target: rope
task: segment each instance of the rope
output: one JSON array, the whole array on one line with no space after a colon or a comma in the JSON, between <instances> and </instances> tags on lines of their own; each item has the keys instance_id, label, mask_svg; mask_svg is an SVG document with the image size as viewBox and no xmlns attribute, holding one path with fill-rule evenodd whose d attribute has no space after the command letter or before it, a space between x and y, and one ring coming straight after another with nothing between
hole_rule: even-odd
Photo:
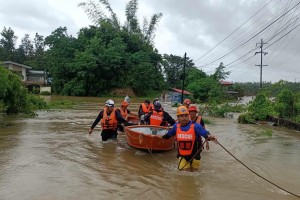
<instances>
[{"instance_id":1,"label":"rope","mask_svg":"<svg viewBox=\"0 0 300 200\"><path fill-rule=\"evenodd\" d=\"M214 141L218 144L228 153L236 160L244 166L250 171L259 177L266 181L274 186L275 186L280 189L290 194L299 198L300 198L300 196L289 191L285 189L270 181L254 171L254 170L251 169L245 164L237 158L231 153L222 145L216 140Z\"/></svg>"},{"instance_id":2,"label":"rope","mask_svg":"<svg viewBox=\"0 0 300 200\"><path fill-rule=\"evenodd\" d=\"M149 148L147 144L147 142L145 143L148 151L153 158L154 156L152 153L152 149ZM152 139L151 143L153 146L153 136Z\"/></svg>"}]
</instances>

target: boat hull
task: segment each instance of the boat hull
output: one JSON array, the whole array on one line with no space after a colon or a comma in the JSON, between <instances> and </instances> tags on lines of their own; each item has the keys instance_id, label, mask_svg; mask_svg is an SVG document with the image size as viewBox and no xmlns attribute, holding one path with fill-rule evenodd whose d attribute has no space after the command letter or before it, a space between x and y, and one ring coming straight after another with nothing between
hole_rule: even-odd
<instances>
[{"instance_id":1,"label":"boat hull","mask_svg":"<svg viewBox=\"0 0 300 200\"><path fill-rule=\"evenodd\" d=\"M130 146L140 149L154 151L166 151L171 149L174 148L175 137L172 137L168 139L162 139L161 137L157 137L157 136L161 136L165 134L167 131L167 127L158 126L144 125L134 125L136 126L131 126L125 127L125 134L127 142Z\"/></svg>"}]
</instances>

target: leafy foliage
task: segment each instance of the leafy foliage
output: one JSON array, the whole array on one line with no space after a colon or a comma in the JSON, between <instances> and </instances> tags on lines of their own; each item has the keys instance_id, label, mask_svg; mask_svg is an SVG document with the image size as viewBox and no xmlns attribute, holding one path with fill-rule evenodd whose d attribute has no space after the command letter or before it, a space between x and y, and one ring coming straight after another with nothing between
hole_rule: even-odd
<instances>
[{"instance_id":1,"label":"leafy foliage","mask_svg":"<svg viewBox=\"0 0 300 200\"><path fill-rule=\"evenodd\" d=\"M0 44L0 50L1 48L0 55L0 60L13 60L15 57L14 53L15 51L15 46L17 37L15 35L13 30L9 27L8 30L5 26L3 30L1 33L2 39L1 37Z\"/></svg>"},{"instance_id":2,"label":"leafy foliage","mask_svg":"<svg viewBox=\"0 0 300 200\"><path fill-rule=\"evenodd\" d=\"M166 81L170 88L181 88L182 86L182 79L185 78L183 74L184 60L182 57L170 54L171 55L165 54L163 55L163 59L162 66L163 66L166 77ZM193 61L189 58L187 56L186 61L186 73L188 74L189 71L194 65ZM184 85L187 86L187 83Z\"/></svg>"},{"instance_id":3,"label":"leafy foliage","mask_svg":"<svg viewBox=\"0 0 300 200\"><path fill-rule=\"evenodd\" d=\"M239 115L238 119L238 123L249 124L254 123L255 121L254 117L253 119L253 114L249 112L245 113L244 113L240 115Z\"/></svg>"},{"instance_id":4,"label":"leafy foliage","mask_svg":"<svg viewBox=\"0 0 300 200\"><path fill-rule=\"evenodd\" d=\"M46 108L46 104L43 100L38 97L31 95L27 94L27 90L21 85L21 80L19 76L6 69L1 66L0 67L0 105L1 111L3 111L9 114L24 113L32 113L33 111L34 110L39 109Z\"/></svg>"},{"instance_id":5,"label":"leafy foliage","mask_svg":"<svg viewBox=\"0 0 300 200\"><path fill-rule=\"evenodd\" d=\"M220 117L225 118L223 117L231 116L231 115L230 111L231 113L230 106L228 104L224 104L219 106L216 102L212 102L209 106L208 111L209 111L209 115L216 117Z\"/></svg>"},{"instance_id":6,"label":"leafy foliage","mask_svg":"<svg viewBox=\"0 0 300 200\"><path fill-rule=\"evenodd\" d=\"M292 91L288 89L284 89L277 95L275 105L275 110L279 113L279 117L283 118L292 119L297 116L300 112L300 102L299 95L294 95Z\"/></svg>"},{"instance_id":7,"label":"leafy foliage","mask_svg":"<svg viewBox=\"0 0 300 200\"><path fill-rule=\"evenodd\" d=\"M199 99L203 102L213 101L220 102L224 94L220 84L215 80L212 78L208 77L206 78L202 78L190 83L187 88L187 89L193 93L194 97L194 98Z\"/></svg>"},{"instance_id":8,"label":"leafy foliage","mask_svg":"<svg viewBox=\"0 0 300 200\"><path fill-rule=\"evenodd\" d=\"M228 77L228 75L231 73L227 71L226 73L225 68L225 67L222 61L219 66L220 67L217 67L213 75L212 74L212 78L213 78L218 81L223 80Z\"/></svg>"},{"instance_id":9,"label":"leafy foliage","mask_svg":"<svg viewBox=\"0 0 300 200\"><path fill-rule=\"evenodd\" d=\"M276 115L276 114L271 101L269 100L265 94L261 93L259 93L250 105L249 104L248 110L251 114L252 113L254 119L257 120L266 120L267 118L267 116L272 116Z\"/></svg>"}]
</instances>

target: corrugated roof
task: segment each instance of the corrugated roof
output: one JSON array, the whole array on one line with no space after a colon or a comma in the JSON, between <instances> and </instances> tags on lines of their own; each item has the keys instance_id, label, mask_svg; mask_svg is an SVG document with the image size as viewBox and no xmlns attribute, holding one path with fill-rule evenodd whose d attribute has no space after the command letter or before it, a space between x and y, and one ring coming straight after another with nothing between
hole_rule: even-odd
<instances>
[{"instance_id":1,"label":"corrugated roof","mask_svg":"<svg viewBox=\"0 0 300 200\"><path fill-rule=\"evenodd\" d=\"M31 69L33 68L22 64L21 64L10 61L6 61L2 63L5 64L11 64L19 66L30 69Z\"/></svg>"},{"instance_id":2,"label":"corrugated roof","mask_svg":"<svg viewBox=\"0 0 300 200\"><path fill-rule=\"evenodd\" d=\"M181 89L173 88L171 89L174 91L180 93L182 93L182 90ZM189 95L193 94L185 90L183 90L183 94Z\"/></svg>"},{"instance_id":3,"label":"corrugated roof","mask_svg":"<svg viewBox=\"0 0 300 200\"><path fill-rule=\"evenodd\" d=\"M233 83L228 81L220 81L219 80L220 84L227 86L233 85Z\"/></svg>"},{"instance_id":4,"label":"corrugated roof","mask_svg":"<svg viewBox=\"0 0 300 200\"><path fill-rule=\"evenodd\" d=\"M29 74L42 75L46 74L45 73L45 71L37 70L29 70Z\"/></svg>"}]
</instances>

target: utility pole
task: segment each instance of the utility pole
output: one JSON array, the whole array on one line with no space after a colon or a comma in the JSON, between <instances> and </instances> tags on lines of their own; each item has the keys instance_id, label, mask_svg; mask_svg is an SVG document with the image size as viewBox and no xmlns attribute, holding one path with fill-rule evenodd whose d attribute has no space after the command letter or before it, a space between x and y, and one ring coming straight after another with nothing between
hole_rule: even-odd
<instances>
[{"instance_id":1,"label":"utility pole","mask_svg":"<svg viewBox=\"0 0 300 200\"><path fill-rule=\"evenodd\" d=\"M184 86L185 76L185 72L186 58L186 52L184 55L184 62L183 69L183 73L182 80L183 78L182 83L182 89L181 100L181 104L183 104L183 100L184 90Z\"/></svg>"},{"instance_id":2,"label":"utility pole","mask_svg":"<svg viewBox=\"0 0 300 200\"><path fill-rule=\"evenodd\" d=\"M261 48L260 52L255 52L255 56L257 54L261 54L261 63L260 65L254 65L256 66L260 66L260 88L262 88L262 67L264 66L268 66L266 65L261 64L264 62L263 61L263 54L266 55L267 53L268 52L263 52L263 45L268 43L264 43L262 38L260 43L256 43L256 46L260 45L260 50Z\"/></svg>"}]
</instances>

